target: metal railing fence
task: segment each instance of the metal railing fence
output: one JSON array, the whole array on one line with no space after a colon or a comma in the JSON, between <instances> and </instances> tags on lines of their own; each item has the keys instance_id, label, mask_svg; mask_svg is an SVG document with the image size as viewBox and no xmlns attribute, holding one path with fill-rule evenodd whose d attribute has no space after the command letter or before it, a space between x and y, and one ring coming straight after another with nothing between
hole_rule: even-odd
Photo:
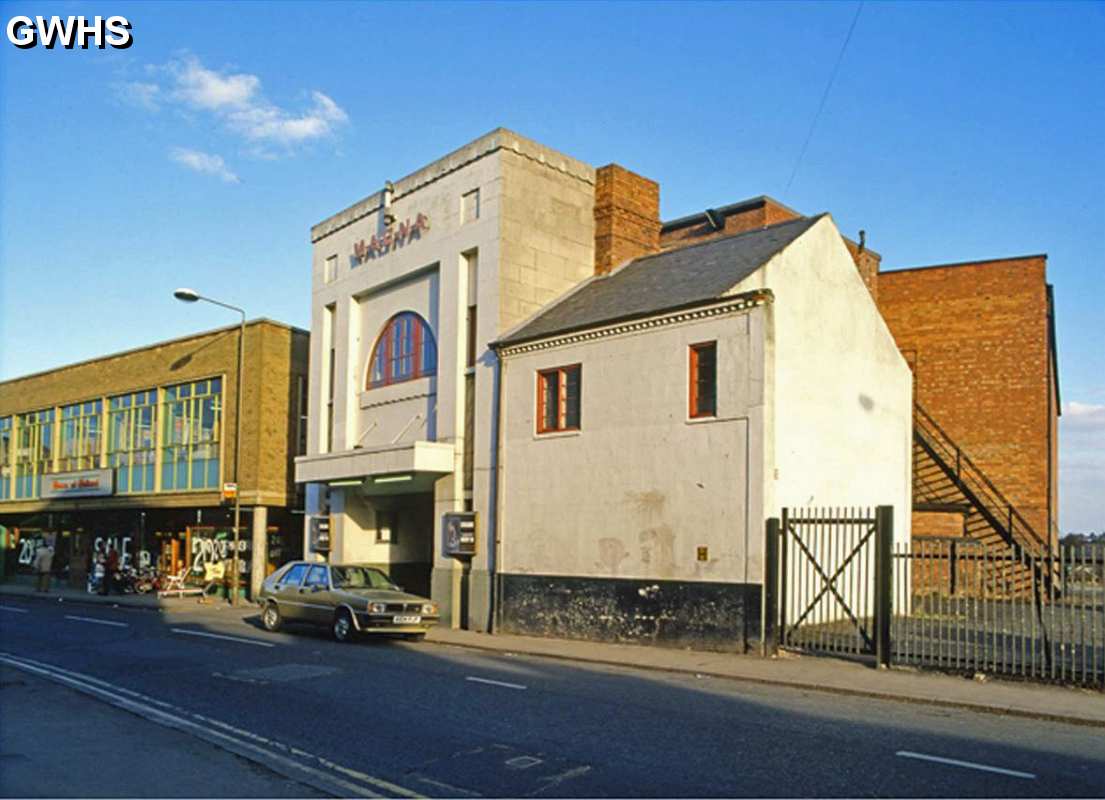
<instances>
[{"instance_id":1,"label":"metal railing fence","mask_svg":"<svg viewBox=\"0 0 1105 800\"><path fill-rule=\"evenodd\" d=\"M894 545L893 613L891 625L892 662L967 672L981 672L1094 686L1105 686L1105 545L1060 545L1049 555L1031 555L1015 545L982 543L961 539L919 539Z\"/></svg>"}]
</instances>

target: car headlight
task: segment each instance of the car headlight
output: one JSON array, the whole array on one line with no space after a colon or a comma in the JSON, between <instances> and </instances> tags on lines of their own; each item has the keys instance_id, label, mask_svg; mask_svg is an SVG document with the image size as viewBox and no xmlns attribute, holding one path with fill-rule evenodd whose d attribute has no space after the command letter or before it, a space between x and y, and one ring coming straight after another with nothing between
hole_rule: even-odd
<instances>
[{"instance_id":1,"label":"car headlight","mask_svg":"<svg viewBox=\"0 0 1105 800\"><path fill-rule=\"evenodd\" d=\"M437 614L438 610L436 603L427 603L422 606L422 614L424 615L433 616Z\"/></svg>"},{"instance_id":2,"label":"car headlight","mask_svg":"<svg viewBox=\"0 0 1105 800\"><path fill-rule=\"evenodd\" d=\"M372 602L368 603L368 613L378 614L382 614L386 612L386 604L379 602Z\"/></svg>"}]
</instances>

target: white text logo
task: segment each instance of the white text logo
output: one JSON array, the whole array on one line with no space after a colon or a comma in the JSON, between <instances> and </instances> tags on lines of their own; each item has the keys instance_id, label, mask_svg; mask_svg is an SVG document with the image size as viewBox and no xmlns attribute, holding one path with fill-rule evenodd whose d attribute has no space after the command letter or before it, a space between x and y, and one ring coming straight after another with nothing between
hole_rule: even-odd
<instances>
[{"instance_id":1,"label":"white text logo","mask_svg":"<svg viewBox=\"0 0 1105 800\"><path fill-rule=\"evenodd\" d=\"M132 44L131 23L123 16L102 17L98 15L90 19L83 16L62 18L58 16L42 17L15 16L9 19L6 28L7 39L17 48L29 49L39 45L51 50L59 44L66 49L88 49L91 45L101 50L108 46L118 49L128 49Z\"/></svg>"}]
</instances>

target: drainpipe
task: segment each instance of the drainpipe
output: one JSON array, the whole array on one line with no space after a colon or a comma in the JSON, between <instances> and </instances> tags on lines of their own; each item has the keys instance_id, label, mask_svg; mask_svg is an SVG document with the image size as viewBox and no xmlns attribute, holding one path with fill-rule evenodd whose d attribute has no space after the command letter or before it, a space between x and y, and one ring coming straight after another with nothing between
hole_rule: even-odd
<instances>
[{"instance_id":1,"label":"drainpipe","mask_svg":"<svg viewBox=\"0 0 1105 800\"><path fill-rule=\"evenodd\" d=\"M487 630L492 633L496 633L500 598L497 569L499 542L498 530L500 513L499 506L501 475L500 462L501 411L503 391L503 381L502 362L499 352L492 346L495 360L491 434L492 433L491 463L492 479L490 483L489 518L487 538L490 599L488 615Z\"/></svg>"}]
</instances>

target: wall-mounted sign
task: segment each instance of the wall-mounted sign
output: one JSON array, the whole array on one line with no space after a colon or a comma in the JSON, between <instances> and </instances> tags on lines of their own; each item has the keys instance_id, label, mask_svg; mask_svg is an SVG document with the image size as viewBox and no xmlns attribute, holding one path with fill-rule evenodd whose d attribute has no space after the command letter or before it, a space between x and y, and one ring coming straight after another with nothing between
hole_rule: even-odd
<instances>
[{"instance_id":1,"label":"wall-mounted sign","mask_svg":"<svg viewBox=\"0 0 1105 800\"><path fill-rule=\"evenodd\" d=\"M358 265L389 252L394 248L401 247L409 242L417 239L430 228L430 221L427 215L419 213L413 221L409 218L401 222L396 222L387 227L381 235L373 235L367 242L363 239L353 244L353 264Z\"/></svg>"},{"instance_id":2,"label":"wall-mounted sign","mask_svg":"<svg viewBox=\"0 0 1105 800\"><path fill-rule=\"evenodd\" d=\"M96 469L82 471L47 474L42 477L42 481L40 497L44 499L55 498L109 496L113 494L113 469Z\"/></svg>"},{"instance_id":3,"label":"wall-mounted sign","mask_svg":"<svg viewBox=\"0 0 1105 800\"><path fill-rule=\"evenodd\" d=\"M329 552L331 548L330 531L330 520L328 516L315 516L311 518L309 541L310 550L314 552L325 553Z\"/></svg>"},{"instance_id":4,"label":"wall-mounted sign","mask_svg":"<svg viewBox=\"0 0 1105 800\"><path fill-rule=\"evenodd\" d=\"M444 514L442 519L443 545L442 549L443 555L455 557L468 557L476 554L476 512L451 512Z\"/></svg>"},{"instance_id":5,"label":"wall-mounted sign","mask_svg":"<svg viewBox=\"0 0 1105 800\"><path fill-rule=\"evenodd\" d=\"M226 482L223 484L221 496L223 502L234 502L237 497L238 488L237 483L231 482Z\"/></svg>"}]
</instances>

